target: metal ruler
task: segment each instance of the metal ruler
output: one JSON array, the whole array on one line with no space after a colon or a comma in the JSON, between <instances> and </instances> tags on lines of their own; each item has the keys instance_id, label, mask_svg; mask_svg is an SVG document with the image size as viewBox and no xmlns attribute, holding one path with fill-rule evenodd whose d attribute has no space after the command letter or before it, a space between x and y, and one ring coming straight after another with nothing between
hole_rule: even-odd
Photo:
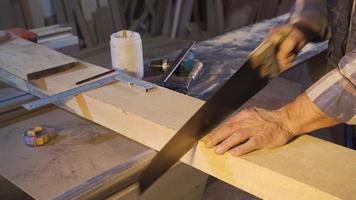
<instances>
[{"instance_id":1,"label":"metal ruler","mask_svg":"<svg viewBox=\"0 0 356 200\"><path fill-rule=\"evenodd\" d=\"M28 110L32 110L50 104L55 103L69 97L71 97L81 93L95 89L107 85L114 83L118 81L128 85L131 86L135 87L145 92L147 92L154 87L154 84L149 83L139 79L133 78L135 77L130 76L123 72L117 70L116 74L111 76L94 81L74 88L43 98L34 101L29 103L24 104L21 106Z\"/></svg>"}]
</instances>

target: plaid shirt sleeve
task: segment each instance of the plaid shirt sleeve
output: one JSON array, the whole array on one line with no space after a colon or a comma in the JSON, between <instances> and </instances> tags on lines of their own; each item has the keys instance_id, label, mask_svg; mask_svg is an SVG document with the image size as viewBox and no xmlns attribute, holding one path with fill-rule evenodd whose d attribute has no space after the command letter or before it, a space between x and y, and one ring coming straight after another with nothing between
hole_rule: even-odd
<instances>
[{"instance_id":1,"label":"plaid shirt sleeve","mask_svg":"<svg viewBox=\"0 0 356 200\"><path fill-rule=\"evenodd\" d=\"M356 49L351 52L346 54L341 60L337 69L335 69L330 72L323 77L317 82L309 88L306 92L309 97L320 109L322 111L331 117L337 118L344 122L348 124L356 125L356 58Z\"/></svg>"},{"instance_id":2,"label":"plaid shirt sleeve","mask_svg":"<svg viewBox=\"0 0 356 200\"><path fill-rule=\"evenodd\" d=\"M305 27L302 29L308 33L307 36L313 42L321 41L327 39L329 36L328 21L326 4L326 0L296 0L296 1L291 11L291 15L289 21L290 24L297 25L297 27Z\"/></svg>"}]
</instances>

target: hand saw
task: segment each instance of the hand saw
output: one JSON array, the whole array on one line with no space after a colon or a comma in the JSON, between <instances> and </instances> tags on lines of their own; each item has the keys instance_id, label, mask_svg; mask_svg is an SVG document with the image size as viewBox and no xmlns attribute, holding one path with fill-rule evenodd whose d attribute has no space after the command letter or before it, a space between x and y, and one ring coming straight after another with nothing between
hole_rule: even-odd
<instances>
[{"instance_id":1,"label":"hand saw","mask_svg":"<svg viewBox=\"0 0 356 200\"><path fill-rule=\"evenodd\" d=\"M285 25L278 34L268 37L250 54L248 59L244 65L234 74L230 78L177 132L155 157L140 177L139 182L142 193L172 166L197 143L197 141L215 128L231 114L264 87L268 84L268 80L279 75L281 71L276 57L276 53L279 46L291 31L291 27Z\"/></svg>"}]
</instances>

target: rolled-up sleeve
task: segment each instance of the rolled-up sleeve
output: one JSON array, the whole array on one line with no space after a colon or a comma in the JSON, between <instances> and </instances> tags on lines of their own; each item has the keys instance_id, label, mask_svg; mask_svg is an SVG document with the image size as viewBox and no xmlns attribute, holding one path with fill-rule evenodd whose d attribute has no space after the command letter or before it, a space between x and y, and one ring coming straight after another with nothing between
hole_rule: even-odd
<instances>
[{"instance_id":1,"label":"rolled-up sleeve","mask_svg":"<svg viewBox=\"0 0 356 200\"><path fill-rule=\"evenodd\" d=\"M290 24L296 25L303 29L307 36L310 41L315 42L327 39L329 35L328 21L326 4L326 0L296 0L296 1L291 11L291 15L289 21Z\"/></svg>"},{"instance_id":2,"label":"rolled-up sleeve","mask_svg":"<svg viewBox=\"0 0 356 200\"><path fill-rule=\"evenodd\" d=\"M356 87L355 89L356 81L356 48L355 51L347 54L343 57L339 63L339 67L333 70L324 76L307 90L306 92L309 97L320 109L322 111L331 117L336 118L348 124L356 125Z\"/></svg>"}]
</instances>

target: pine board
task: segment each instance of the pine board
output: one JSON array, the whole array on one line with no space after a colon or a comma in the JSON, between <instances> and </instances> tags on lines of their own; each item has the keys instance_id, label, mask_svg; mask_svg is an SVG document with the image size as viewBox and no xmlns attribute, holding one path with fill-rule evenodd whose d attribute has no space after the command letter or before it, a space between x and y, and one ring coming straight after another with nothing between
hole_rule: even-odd
<instances>
[{"instance_id":1,"label":"pine board","mask_svg":"<svg viewBox=\"0 0 356 200\"><path fill-rule=\"evenodd\" d=\"M270 150L260 150L238 158L233 157L227 154L223 156L216 155L213 150L205 148L200 141L196 147L184 156L181 161L259 197L269 199L352 199L356 191L355 185L356 181L356 155L355 151L309 136L302 136L282 148ZM65 102L63 107L76 114L110 129L149 147L156 150L160 149L204 102L200 100L165 89L158 87L147 94L119 83L115 83L80 95ZM96 74L105 71L105 69L88 63L81 62L78 66L61 73L43 78L34 84L50 95L73 87L76 81ZM14 60L23 64L1 66L0 75L1 79L15 86L25 89L27 84L21 77L28 70L21 67L32 60L27 52L17 51L7 57L6 61L10 63ZM5 45L14 45L19 48L30 44L26 41L19 39L5 43ZM299 90L283 82L278 84L287 87L282 91L291 92L288 96L296 95ZM54 56L56 52L34 44L33 49L41 48L41 51L33 50L31 56L36 56L33 52L41 52L45 50ZM276 92L275 88L271 88L263 95L264 99L272 91ZM4 49L0 49L0 55L4 53ZM270 103L277 97L272 97ZM22 73L15 73L22 70ZM45 65L49 63L41 63Z\"/></svg>"}]
</instances>

